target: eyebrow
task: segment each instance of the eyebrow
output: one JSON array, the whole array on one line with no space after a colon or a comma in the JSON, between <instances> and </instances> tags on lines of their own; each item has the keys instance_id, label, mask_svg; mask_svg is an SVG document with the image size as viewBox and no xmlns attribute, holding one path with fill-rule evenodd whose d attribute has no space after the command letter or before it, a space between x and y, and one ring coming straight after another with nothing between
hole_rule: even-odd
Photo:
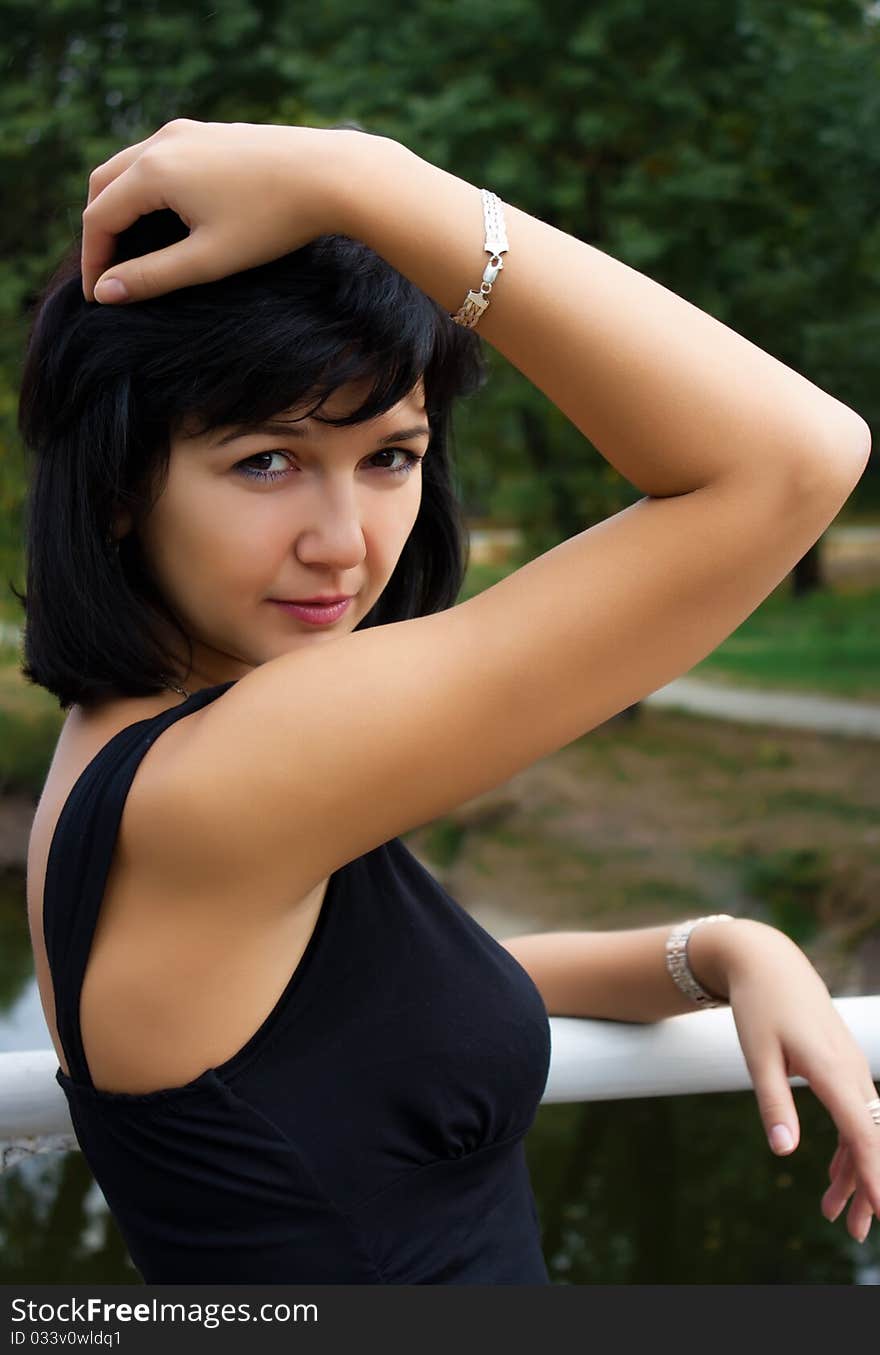
<instances>
[{"instance_id":1,"label":"eyebrow","mask_svg":"<svg viewBox=\"0 0 880 1355\"><path fill-rule=\"evenodd\" d=\"M272 420L254 425L238 427L218 440L212 446L218 448L246 436L261 434L277 434L291 438L304 438L308 436L307 431L295 424ZM400 430L379 439L377 445L383 446L399 441L406 441L419 436L431 436L431 428L421 425L416 427Z\"/></svg>"}]
</instances>

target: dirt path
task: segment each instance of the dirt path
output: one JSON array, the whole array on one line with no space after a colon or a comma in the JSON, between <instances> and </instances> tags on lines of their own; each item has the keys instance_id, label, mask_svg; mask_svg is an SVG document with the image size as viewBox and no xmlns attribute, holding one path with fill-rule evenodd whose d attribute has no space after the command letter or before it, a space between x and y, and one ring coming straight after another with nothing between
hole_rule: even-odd
<instances>
[{"instance_id":1,"label":"dirt path","mask_svg":"<svg viewBox=\"0 0 880 1355\"><path fill-rule=\"evenodd\" d=\"M814 695L785 692L771 692L735 687L722 682L682 677L653 693L644 702L650 706L678 709L722 719L771 727L816 730L856 738L880 739L880 704Z\"/></svg>"}]
</instances>

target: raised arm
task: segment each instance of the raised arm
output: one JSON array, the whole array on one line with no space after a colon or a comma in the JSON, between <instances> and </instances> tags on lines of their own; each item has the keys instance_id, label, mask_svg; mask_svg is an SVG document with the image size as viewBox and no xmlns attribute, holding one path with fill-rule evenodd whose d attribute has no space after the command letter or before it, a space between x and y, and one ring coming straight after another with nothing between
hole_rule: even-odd
<instances>
[{"instance_id":1,"label":"raised arm","mask_svg":"<svg viewBox=\"0 0 880 1355\"><path fill-rule=\"evenodd\" d=\"M653 498L681 494L734 475L742 478L808 468L819 477L858 479L870 449L869 427L854 411L686 300L614 258L506 203L505 212L510 249L478 331L544 392L627 479ZM480 188L432 164L394 140L362 132L240 123L201 123L179 118L140 143L122 150L92 172L83 223L83 287L88 300L98 279L122 279L134 301L252 267L331 231L362 239L446 308L455 312L485 266ZM117 234L144 213L169 205L194 228L189 238L155 254L108 267Z\"/></svg>"},{"instance_id":2,"label":"raised arm","mask_svg":"<svg viewBox=\"0 0 880 1355\"><path fill-rule=\"evenodd\" d=\"M648 496L678 495L731 477L743 480L792 474L852 484L865 465L870 445L869 427L853 410L688 301L609 255L505 203L509 249L478 332L544 392L622 475ZM486 262L479 188L429 163L395 141L350 132L353 153L370 166L360 185L357 174L348 175L337 210L347 232L363 240L452 312L458 308L468 286L476 286Z\"/></svg>"}]
</instances>

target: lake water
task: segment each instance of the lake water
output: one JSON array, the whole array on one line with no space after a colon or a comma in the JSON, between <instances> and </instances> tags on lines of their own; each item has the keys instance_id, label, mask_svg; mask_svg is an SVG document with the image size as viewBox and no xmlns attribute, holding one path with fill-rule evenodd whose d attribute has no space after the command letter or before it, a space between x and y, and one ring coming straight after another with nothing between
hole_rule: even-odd
<instances>
[{"instance_id":1,"label":"lake water","mask_svg":"<svg viewBox=\"0 0 880 1355\"><path fill-rule=\"evenodd\" d=\"M526 1142L550 1278L558 1284L880 1284L880 1225L876 1220L867 1243L861 1247L846 1234L843 1216L832 1226L821 1216L820 1203L837 1137L832 1121L807 1087L794 1090L802 1127L801 1145L793 1157L781 1161L769 1153L752 1092L541 1106ZM81 1153L35 1155L0 1175L0 1283L140 1283L139 1276ZM23 877L0 874L0 1052L50 1047L33 971L27 927Z\"/></svg>"}]
</instances>

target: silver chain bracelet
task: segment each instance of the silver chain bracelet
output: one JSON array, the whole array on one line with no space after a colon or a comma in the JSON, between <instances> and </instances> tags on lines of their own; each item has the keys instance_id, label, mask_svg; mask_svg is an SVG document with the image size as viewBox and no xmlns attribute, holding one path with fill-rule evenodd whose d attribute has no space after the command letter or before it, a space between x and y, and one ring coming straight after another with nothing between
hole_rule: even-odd
<instances>
[{"instance_id":1,"label":"silver chain bracelet","mask_svg":"<svg viewBox=\"0 0 880 1355\"><path fill-rule=\"evenodd\" d=\"M450 317L463 327L474 328L489 304L489 295L503 265L502 254L509 249L501 200L488 189L480 189L484 218L485 239L484 248L491 257L484 271L479 293L470 290L459 311Z\"/></svg>"}]
</instances>

